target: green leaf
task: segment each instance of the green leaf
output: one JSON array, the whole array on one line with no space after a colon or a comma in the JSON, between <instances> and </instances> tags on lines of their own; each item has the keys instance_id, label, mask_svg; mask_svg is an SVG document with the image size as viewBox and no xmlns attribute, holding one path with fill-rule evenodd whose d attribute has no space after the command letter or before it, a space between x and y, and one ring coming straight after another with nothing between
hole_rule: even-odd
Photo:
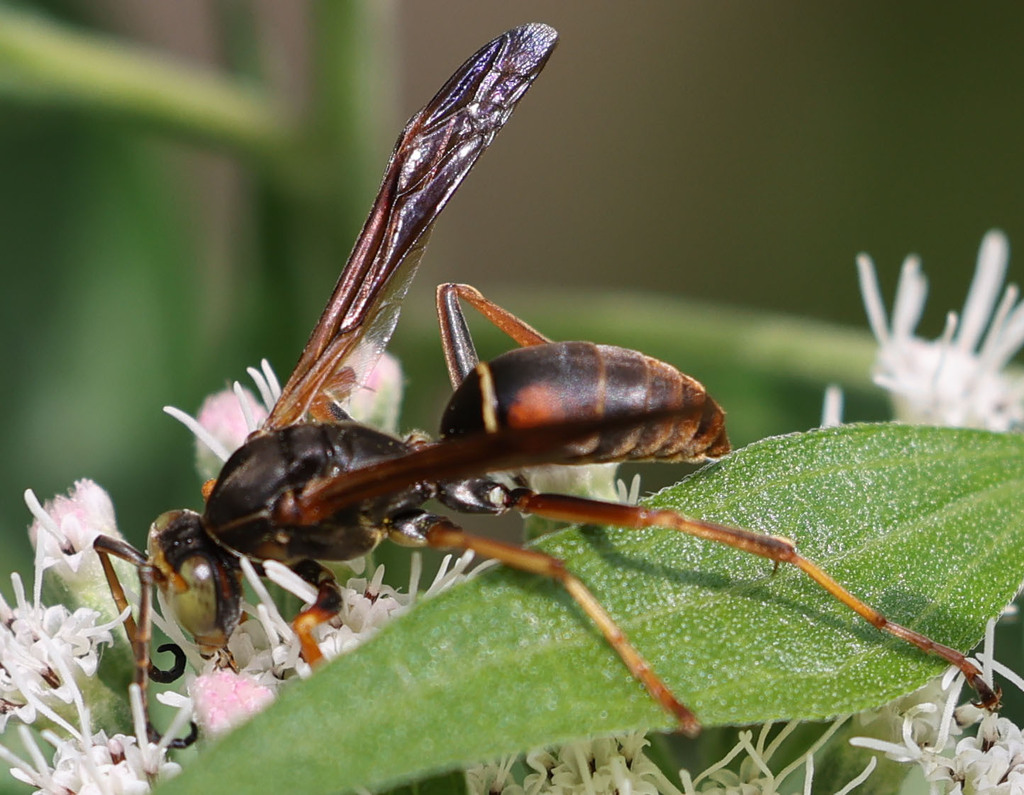
<instances>
[{"instance_id":1,"label":"green leaf","mask_svg":"<svg viewBox=\"0 0 1024 795\"><path fill-rule=\"evenodd\" d=\"M234 792L262 792L282 788L309 793L383 787L538 745L637 728L671 729L672 722L631 677L582 612L557 585L539 578L499 569L423 604L360 649L332 663L309 681L288 689L270 710L201 754L200 759L162 792L211 791L229 781ZM961 650L970 648L1018 589L1024 569L1024 438L1018 435L891 425L849 426L771 439L750 446L656 496L651 504L788 537L843 584L891 617ZM879 705L920 685L943 670L943 663L872 628L798 572L728 548L661 530L639 532L589 528L564 530L536 546L564 559L589 585L671 688L708 725L826 717Z\"/></svg>"}]
</instances>

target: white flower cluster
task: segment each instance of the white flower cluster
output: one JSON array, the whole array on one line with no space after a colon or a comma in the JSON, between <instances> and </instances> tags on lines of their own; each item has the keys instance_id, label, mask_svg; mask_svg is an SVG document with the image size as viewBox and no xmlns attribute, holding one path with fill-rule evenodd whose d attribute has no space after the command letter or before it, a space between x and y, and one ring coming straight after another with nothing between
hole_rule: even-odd
<instances>
[{"instance_id":1,"label":"white flower cluster","mask_svg":"<svg viewBox=\"0 0 1024 795\"><path fill-rule=\"evenodd\" d=\"M839 729L848 719L840 718L832 723L816 740L778 773L773 773L769 763L800 722L790 721L768 742L772 724L766 724L762 728L755 746L752 731L741 731L736 745L722 759L693 779L685 769L680 772L685 795L773 795L790 790L785 786L792 774L804 768L804 793L810 793L814 772L814 755ZM862 772L840 789L835 795L846 795L866 780L877 765L877 761L871 758ZM737 772L725 769L740 753L746 753Z\"/></svg>"},{"instance_id":2,"label":"white flower cluster","mask_svg":"<svg viewBox=\"0 0 1024 795\"><path fill-rule=\"evenodd\" d=\"M216 657L198 663L199 676L188 678L188 694L162 694L161 700L173 706L190 710L199 726L207 733L220 734L247 719L270 703L281 685L294 677L308 677L313 671L300 655L300 644L290 624L281 614L266 587L248 559L240 558L243 571L258 600L257 605L244 605L252 620L241 623L227 643L232 667L225 667L223 659ZM443 559L431 584L420 594L421 556L414 554L407 593L403 593L383 583L384 567L379 565L371 578L352 577L341 588L342 606L337 617L319 626L315 633L321 651L328 660L353 649L367 640L392 619L408 611L417 599L431 597L466 579L474 555L466 553L455 559L449 555ZM264 564L268 579L309 604L317 598L315 589L282 564L270 560ZM198 649L179 632L176 640L192 660L198 656Z\"/></svg>"},{"instance_id":3,"label":"white flower cluster","mask_svg":"<svg viewBox=\"0 0 1024 795\"><path fill-rule=\"evenodd\" d=\"M31 498L38 519L32 530L37 543L34 597L29 597L18 574L13 575L14 607L0 599L0 732L12 718L20 722L21 740L30 757L24 760L0 744L0 757L10 766L12 775L46 793L96 792L100 793L147 792L157 777L173 775L180 767L167 759L167 745L191 719L212 735L222 733L266 706L284 680L310 674L309 666L300 658L298 641L248 560L241 560L259 603L245 607L255 620L243 622L229 641L229 656L203 660L197 647L168 619L155 616L160 626L178 643L200 673L186 677L189 694L167 691L157 697L180 712L159 743L148 742L141 698L133 696L136 736L93 731L94 723L110 718L103 709L124 696L107 691L96 676L101 646L111 644L124 615L101 623L101 613L88 607L45 606L41 600L42 582L54 570L83 583L82 550L90 547L99 530L117 536L107 496L93 483L81 480L72 494L41 507ZM319 628L317 635L326 658L334 657L365 641L392 618L408 610L417 598L437 594L466 578L473 553L445 558L431 584L420 593L420 557L415 555L407 594L383 584L383 566L370 579L353 578L342 588L343 606L338 619ZM316 597L311 586L281 564L267 564L269 579L310 602ZM26 726L32 726L54 750L49 761ZM60 531L61 526L75 529L74 541ZM229 658L239 670L223 667ZM137 601L137 595L126 588L129 599Z\"/></svg>"},{"instance_id":4,"label":"white flower cluster","mask_svg":"<svg viewBox=\"0 0 1024 795\"><path fill-rule=\"evenodd\" d=\"M514 757L499 764L479 766L467 771L467 786L471 795L572 795L576 793L634 793L638 795L654 795L678 792L659 769L642 751L650 742L640 732L619 737L573 742L557 748L537 750L526 755L525 764L530 770L519 784L512 770Z\"/></svg>"},{"instance_id":5,"label":"white flower cluster","mask_svg":"<svg viewBox=\"0 0 1024 795\"><path fill-rule=\"evenodd\" d=\"M937 764L935 770L926 774L927 780L934 782L947 781L953 784L953 792L972 793L994 792L1017 793L1024 792L1024 738L1019 727L1007 719L994 715L987 715L981 722L976 736L963 739L956 746L952 759L945 763Z\"/></svg>"},{"instance_id":6,"label":"white flower cluster","mask_svg":"<svg viewBox=\"0 0 1024 795\"><path fill-rule=\"evenodd\" d=\"M117 536L112 504L104 491L88 479L77 482L70 496L59 496L42 507L30 491L25 498L36 519L28 530L35 547L35 569L31 596L27 594L21 576L12 573L13 607L0 593L0 733L12 716L27 725L41 721L67 727L67 720L73 716L76 697L81 689L95 690L102 686L95 680L102 647L113 645L113 631L119 631L123 616L114 616L108 591L89 587L89 581L101 582L101 568L92 549L92 541L100 531ZM67 604L46 605L43 600L44 582L59 586L53 589L66 598Z\"/></svg>"},{"instance_id":7,"label":"white flower cluster","mask_svg":"<svg viewBox=\"0 0 1024 795\"><path fill-rule=\"evenodd\" d=\"M794 721L786 724L769 740L774 725L763 725L755 745L752 731L740 731L737 744L720 760L694 778L686 769L679 771L682 789L674 785L643 752L649 742L641 733L632 733L625 736L573 742L559 748L536 751L526 755L525 764L530 770L520 781L515 778L513 759L467 770L467 785L471 795L577 795L603 793L634 793L638 795L774 795L791 790L786 786L794 772L804 769L805 792L810 791L813 774L813 756L845 722L846 718L833 722L817 740L777 773L772 772L770 762L800 722ZM865 781L877 764L871 758L862 772L836 794L845 795ZM742 754L738 772L727 768Z\"/></svg>"},{"instance_id":8,"label":"white flower cluster","mask_svg":"<svg viewBox=\"0 0 1024 795\"><path fill-rule=\"evenodd\" d=\"M0 756L10 767L12 776L46 794L146 792L156 777L172 775L180 768L166 757L166 743L151 743L146 738L145 723L137 694L133 702L135 725L142 730L135 736L94 730L94 722L110 718L111 701L123 701L123 694L112 694L96 676L101 647L113 644L112 631L120 631L121 616L104 622L102 612L84 605L72 610L63 605L46 606L42 599L44 578L80 584L93 571L91 544L99 530L116 535L112 507L105 493L91 481L79 481L69 497L59 497L44 507L30 494L27 500L37 518L30 532L36 543L35 574L31 598L18 574L11 575L15 600L13 606L0 596L0 733L14 718L25 759L0 744ZM29 726L54 750L49 762Z\"/></svg>"},{"instance_id":9,"label":"white flower cluster","mask_svg":"<svg viewBox=\"0 0 1024 795\"><path fill-rule=\"evenodd\" d=\"M74 702L80 682L95 675L99 660L99 646L112 644L111 632L120 622L98 623L99 613L88 608L80 608L72 612L62 605L48 607L27 599L20 579L16 573L12 578L16 601L13 608L0 596L0 729L1 733L12 716L24 723L33 723L41 716L59 725Z\"/></svg>"},{"instance_id":10,"label":"white flower cluster","mask_svg":"<svg viewBox=\"0 0 1024 795\"><path fill-rule=\"evenodd\" d=\"M41 736L56 749L51 763L46 760L34 737L24 725L19 732L22 743L31 757L24 761L0 745L0 758L10 765L12 777L47 795L71 795L75 793L104 795L145 794L158 778L168 778L180 771L180 766L166 758L166 747L149 743L139 744L136 736L119 734L109 737L101 731L87 737L62 738L52 731L44 730Z\"/></svg>"},{"instance_id":11,"label":"white flower cluster","mask_svg":"<svg viewBox=\"0 0 1024 795\"><path fill-rule=\"evenodd\" d=\"M891 323L887 317L873 262L865 253L857 258L861 289L870 325L880 345L874 377L876 383L892 394L898 420L956 427L973 427L1004 431L1019 427L1024 421L1024 383L1002 371L1024 343L1024 304L1018 302L1019 291L1016 285L1009 285L997 305L1008 262L1009 246L1003 233L993 230L982 241L974 277L962 313L948 312L943 335L932 343L913 335L925 303L927 285L918 256L908 256L903 263Z\"/></svg>"},{"instance_id":12,"label":"white flower cluster","mask_svg":"<svg viewBox=\"0 0 1024 795\"><path fill-rule=\"evenodd\" d=\"M930 786L930 795L960 795L988 793L1006 795L1024 794L1024 738L1019 727L1006 718L980 710L972 705L957 706L964 682L962 674L952 669L945 675L916 692L896 701L873 716L873 720L890 723L899 742L881 740L874 737L856 737L850 744L884 753L891 760L919 767ZM983 652L979 655L987 679L996 670L1007 681L1024 691L1024 679L994 660L994 620L987 627ZM971 724L978 724L976 734L958 739Z\"/></svg>"}]
</instances>

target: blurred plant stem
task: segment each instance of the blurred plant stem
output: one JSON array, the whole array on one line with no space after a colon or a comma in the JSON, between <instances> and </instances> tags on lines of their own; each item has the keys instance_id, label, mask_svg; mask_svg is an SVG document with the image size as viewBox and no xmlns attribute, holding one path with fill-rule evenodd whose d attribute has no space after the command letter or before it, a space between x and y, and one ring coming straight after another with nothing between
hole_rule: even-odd
<instances>
[{"instance_id":1,"label":"blurred plant stem","mask_svg":"<svg viewBox=\"0 0 1024 795\"><path fill-rule=\"evenodd\" d=\"M335 195L352 196L351 184L365 184L365 174L351 174L353 168L366 168L368 150L385 86L393 84L387 64L393 52L387 41L392 4L353 1L317 3L311 20L315 49L313 98L308 122L295 118L294 110L255 80L197 67L111 36L82 31L42 15L0 5L0 94L30 103L73 106L82 110L118 116L175 136L182 136L240 155L291 187L304 186L323 196L321 186L330 184ZM339 168L344 179L336 179Z\"/></svg>"},{"instance_id":2,"label":"blurred plant stem","mask_svg":"<svg viewBox=\"0 0 1024 795\"><path fill-rule=\"evenodd\" d=\"M81 32L49 19L0 6L0 89L28 101L69 104L92 110L120 115L263 158L279 157L294 135L270 99L259 88L210 71L199 69L107 36Z\"/></svg>"}]
</instances>

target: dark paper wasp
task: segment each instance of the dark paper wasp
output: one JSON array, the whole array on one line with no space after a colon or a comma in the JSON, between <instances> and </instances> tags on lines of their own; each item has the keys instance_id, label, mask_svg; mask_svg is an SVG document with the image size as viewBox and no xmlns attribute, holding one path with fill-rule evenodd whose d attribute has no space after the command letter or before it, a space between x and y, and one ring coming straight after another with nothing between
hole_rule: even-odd
<instances>
[{"instance_id":1,"label":"dark paper wasp","mask_svg":"<svg viewBox=\"0 0 1024 795\"><path fill-rule=\"evenodd\" d=\"M121 610L126 604L109 559L112 554L138 566L142 589L138 621L127 623L137 661L135 679L142 688L155 669L150 663L152 585L159 586L180 622L205 652L223 648L241 618L242 587L238 557L284 563L317 588L317 598L292 621L306 660L313 664L322 657L312 632L339 611L339 587L331 571L318 561L346 561L362 556L386 539L408 546L471 551L561 582L637 678L689 735L700 729L696 718L668 689L589 590L555 558L535 550L472 535L450 519L420 507L431 498L461 513L501 514L512 510L557 520L632 528L667 527L797 567L875 626L959 666L987 705L999 699L965 655L886 619L798 553L790 540L689 518L673 512L534 491L489 475L543 464L572 465L633 460L700 461L729 452L723 412L700 383L671 366L635 351L587 342L553 342L467 285L443 284L436 293L443 351L454 392L442 416L440 439L398 438L349 419L342 406L384 350L435 219L546 63L556 43L556 32L538 23L509 30L474 54L407 125L395 148L373 207L330 299L268 419L224 465L201 514L186 509L165 513L152 524L146 555L119 541L102 537L95 542ZM478 358L459 302L469 303L519 346L485 364Z\"/></svg>"}]
</instances>

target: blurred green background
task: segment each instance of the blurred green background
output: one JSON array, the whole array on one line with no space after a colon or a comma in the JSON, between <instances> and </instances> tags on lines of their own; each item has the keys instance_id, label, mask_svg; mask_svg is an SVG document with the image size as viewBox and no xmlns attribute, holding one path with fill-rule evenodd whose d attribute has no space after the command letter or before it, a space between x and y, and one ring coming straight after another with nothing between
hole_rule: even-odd
<instances>
[{"instance_id":1,"label":"blurred green background","mask_svg":"<svg viewBox=\"0 0 1024 795\"><path fill-rule=\"evenodd\" d=\"M916 2L614 3L473 0L369 2L67 0L0 4L0 436L2 570L26 567L24 488L44 499L89 476L111 491L124 533L141 544L150 519L166 509L200 504L189 434L159 411L168 402L188 411L266 355L285 378L343 265L401 125L470 53L509 26L544 20L559 30L562 42L534 89L440 220L392 345L408 369L406 426L433 428L447 387L433 315L433 288L440 281L469 281L555 338L590 338L645 349L700 377L729 412L735 443L817 424L824 384L835 379L847 389L849 420L888 417L884 398L867 381L872 353L856 282L854 255L863 250L874 256L890 304L901 260L911 251L921 254L932 288L923 330L937 335L947 310L961 307L983 233L996 226L1024 246L1024 5L1010 1L971 5ZM501 339L481 328L485 356L501 350ZM679 475L669 472L643 477L648 486Z\"/></svg>"}]
</instances>

